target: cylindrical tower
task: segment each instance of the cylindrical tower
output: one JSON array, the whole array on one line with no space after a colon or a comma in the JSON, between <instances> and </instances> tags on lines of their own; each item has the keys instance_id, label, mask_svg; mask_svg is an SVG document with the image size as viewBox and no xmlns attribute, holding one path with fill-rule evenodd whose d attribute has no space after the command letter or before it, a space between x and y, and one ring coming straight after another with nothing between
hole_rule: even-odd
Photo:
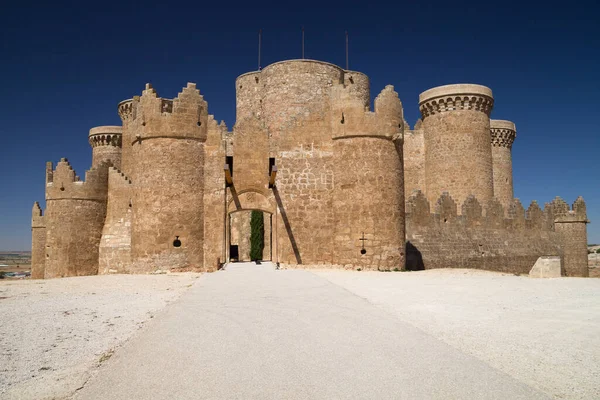
<instances>
[{"instance_id":1,"label":"cylindrical tower","mask_svg":"<svg viewBox=\"0 0 600 400\"><path fill-rule=\"evenodd\" d=\"M261 71L245 73L236 79L236 122L234 127L233 166L233 173L237 191L252 188L260 190L267 189L269 161L269 138L264 121L262 109L263 109L262 96L264 84Z\"/></svg>"},{"instance_id":2,"label":"cylindrical tower","mask_svg":"<svg viewBox=\"0 0 600 400\"><path fill-rule=\"evenodd\" d=\"M280 230L279 253L281 262L299 264L333 263L333 211L332 207L333 173L333 142L331 138L331 88L344 83L344 71L337 66L328 63L310 60L290 60L269 65L262 70L260 78L263 84L262 108L265 124L270 140L270 157L274 157L278 170L277 181L274 193L281 212Z\"/></svg>"},{"instance_id":3,"label":"cylindrical tower","mask_svg":"<svg viewBox=\"0 0 600 400\"><path fill-rule=\"evenodd\" d=\"M101 126L90 129L88 139L92 149L92 167L95 167L104 162L110 161L114 167L120 169L121 165L122 128L119 126Z\"/></svg>"},{"instance_id":4,"label":"cylindrical tower","mask_svg":"<svg viewBox=\"0 0 600 400\"><path fill-rule=\"evenodd\" d=\"M334 148L334 263L369 269L391 270L404 268L405 258L404 246L405 226L404 191L402 149L403 115L402 104L392 86L387 86L375 100L375 113L366 111L346 88L336 87L333 108L344 114L343 124L334 112L332 117Z\"/></svg>"},{"instance_id":5,"label":"cylindrical tower","mask_svg":"<svg viewBox=\"0 0 600 400\"><path fill-rule=\"evenodd\" d=\"M434 204L443 192L448 192L458 204L462 204L470 194L474 195L481 203L485 203L493 197L493 178L490 130L490 115L494 102L491 90L485 86L470 84L456 84L432 88L420 94L419 104L423 122L426 152L425 157L426 193L430 203Z\"/></svg>"},{"instance_id":6,"label":"cylindrical tower","mask_svg":"<svg viewBox=\"0 0 600 400\"><path fill-rule=\"evenodd\" d=\"M513 200L514 196L513 187L512 162L511 149L516 136L516 128L513 122L502 120L490 120L490 126L492 150L494 195L503 205L506 210Z\"/></svg>"},{"instance_id":7,"label":"cylindrical tower","mask_svg":"<svg viewBox=\"0 0 600 400\"><path fill-rule=\"evenodd\" d=\"M128 176L133 176L132 166L133 168L132 149L132 145L136 139L134 130L130 125L131 121L135 118L139 101L139 96L136 96L132 99L124 100L118 104L117 109L118 109L118 113L122 121L122 135L121 140L122 144L121 157L121 163L120 170Z\"/></svg>"},{"instance_id":8,"label":"cylindrical tower","mask_svg":"<svg viewBox=\"0 0 600 400\"><path fill-rule=\"evenodd\" d=\"M45 278L65 277L70 276L93 275L98 274L98 250L105 218L108 180L108 168L106 164L102 164L87 171L85 182L80 181L66 159L61 159L53 173L47 175L49 180L46 185L46 213L44 217L46 224L46 244L47 256L45 264Z\"/></svg>"},{"instance_id":9,"label":"cylindrical tower","mask_svg":"<svg viewBox=\"0 0 600 400\"><path fill-rule=\"evenodd\" d=\"M128 123L128 129L135 139L131 153L131 167L133 191L132 211L131 272L146 272L179 268L201 269L203 265L203 248L204 226L203 214L204 172L204 144L206 140L208 116L206 103L194 84L189 83L174 100L160 99L149 84L134 106L133 116Z\"/></svg>"}]
</instances>

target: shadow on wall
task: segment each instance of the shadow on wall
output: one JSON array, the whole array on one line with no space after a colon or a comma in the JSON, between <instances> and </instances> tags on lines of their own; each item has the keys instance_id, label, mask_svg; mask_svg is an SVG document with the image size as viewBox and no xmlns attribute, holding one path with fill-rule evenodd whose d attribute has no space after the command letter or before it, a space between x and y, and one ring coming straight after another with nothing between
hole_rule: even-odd
<instances>
[{"instance_id":1,"label":"shadow on wall","mask_svg":"<svg viewBox=\"0 0 600 400\"><path fill-rule=\"evenodd\" d=\"M291 228L287 214L285 210L280 196L278 190L275 185L272 190L283 221L289 238L291 243L296 260L296 263L300 265L302 264L302 262L298 247Z\"/></svg>"},{"instance_id":2,"label":"shadow on wall","mask_svg":"<svg viewBox=\"0 0 600 400\"><path fill-rule=\"evenodd\" d=\"M423 260L421 252L408 240L406 243L406 270L413 271L420 271L425 269Z\"/></svg>"}]
</instances>

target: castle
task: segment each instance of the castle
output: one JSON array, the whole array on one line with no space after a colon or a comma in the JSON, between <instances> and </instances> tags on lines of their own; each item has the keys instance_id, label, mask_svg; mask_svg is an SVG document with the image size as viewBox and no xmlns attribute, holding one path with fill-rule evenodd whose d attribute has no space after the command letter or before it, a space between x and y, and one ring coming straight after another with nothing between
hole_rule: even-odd
<instances>
[{"instance_id":1,"label":"castle","mask_svg":"<svg viewBox=\"0 0 600 400\"><path fill-rule=\"evenodd\" d=\"M93 164L82 182L65 159L46 165L46 211L35 202L32 219L32 278L44 278L113 273L145 273L168 270L214 271L230 259L248 234L248 218L240 218L243 211L256 210L264 213L267 249L263 258L289 265L330 265L343 268L384 270L458 267L527 273L540 256L560 256L564 276L587 276L586 203L580 198L570 207L558 197L542 209L534 201L526 210L513 195L511 148L517 132L513 122L489 119L495 101L489 88L470 84L441 86L423 92L419 99L421 118L412 130L404 120L402 103L391 85L380 91L370 112L370 85L367 75L323 62L302 59L278 62L236 78L236 123L231 131L208 113L208 105L194 84L189 83L175 99L160 98L149 83L141 95L117 104L123 126L102 126L89 130Z\"/></svg>"}]
</instances>

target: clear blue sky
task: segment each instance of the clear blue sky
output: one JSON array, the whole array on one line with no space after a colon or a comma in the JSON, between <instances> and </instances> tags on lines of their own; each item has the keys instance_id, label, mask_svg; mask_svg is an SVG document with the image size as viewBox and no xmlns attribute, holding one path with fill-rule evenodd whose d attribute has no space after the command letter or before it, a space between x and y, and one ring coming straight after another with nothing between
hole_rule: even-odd
<instances>
[{"instance_id":1,"label":"clear blue sky","mask_svg":"<svg viewBox=\"0 0 600 400\"><path fill-rule=\"evenodd\" d=\"M479 83L492 88L496 102L492 118L514 120L519 131L513 150L515 193L526 207L533 198L542 204L559 195L571 204L579 194L585 197L591 222L588 226L589 242L600 243L600 145L598 118L600 111L600 41L598 32L600 8L595 2L562 3L558 6L505 2L388 2L387 6L371 2L294 2L292 7L280 2L251 1L239 5L224 1L98 2L57 2L26 6L11 2L3 6L0 18L2 49L0 61L2 155L0 159L0 250L25 250L30 248L30 213L33 202L44 200L44 163L67 157L82 178L91 161L91 150L86 140L90 127L121 123L115 108L118 102L140 93L146 82L152 82L161 97L173 97L188 82L195 82L209 103L209 112L233 127L235 112L235 77L257 68L257 30L263 28L263 66L276 61L300 57L301 25L306 29L306 57L344 65L344 30L350 32L350 68L369 74L374 96L387 84L394 85L404 105L406 118L412 126L418 117L418 93L435 86L453 83Z\"/></svg>"}]
</instances>

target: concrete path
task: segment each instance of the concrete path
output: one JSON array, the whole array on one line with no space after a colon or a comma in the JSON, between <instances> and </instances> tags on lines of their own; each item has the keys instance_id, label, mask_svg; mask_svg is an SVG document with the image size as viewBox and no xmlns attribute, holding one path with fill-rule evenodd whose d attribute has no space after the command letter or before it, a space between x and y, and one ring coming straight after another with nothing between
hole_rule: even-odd
<instances>
[{"instance_id":1,"label":"concrete path","mask_svg":"<svg viewBox=\"0 0 600 400\"><path fill-rule=\"evenodd\" d=\"M296 270L275 271L271 264L256 265L245 263L229 265L225 271L204 275L194 287L152 321L147 328L115 353L77 395L77 399L410 399L546 399L545 395L438 340L346 290L308 271Z\"/></svg>"}]
</instances>

